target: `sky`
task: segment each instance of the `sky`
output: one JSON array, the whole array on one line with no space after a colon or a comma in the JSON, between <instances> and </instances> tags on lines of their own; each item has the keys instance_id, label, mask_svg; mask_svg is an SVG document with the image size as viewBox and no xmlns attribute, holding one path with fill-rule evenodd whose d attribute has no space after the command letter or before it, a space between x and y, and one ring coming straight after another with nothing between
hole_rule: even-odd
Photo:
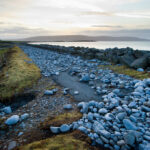
<instances>
[{"instance_id":1,"label":"sky","mask_svg":"<svg viewBox=\"0 0 150 150\"><path fill-rule=\"evenodd\" d=\"M132 36L146 38L150 39L150 0L0 0L0 39L16 39L30 37L34 36L71 35L81 35L102 36L106 35L113 36Z\"/></svg>"}]
</instances>

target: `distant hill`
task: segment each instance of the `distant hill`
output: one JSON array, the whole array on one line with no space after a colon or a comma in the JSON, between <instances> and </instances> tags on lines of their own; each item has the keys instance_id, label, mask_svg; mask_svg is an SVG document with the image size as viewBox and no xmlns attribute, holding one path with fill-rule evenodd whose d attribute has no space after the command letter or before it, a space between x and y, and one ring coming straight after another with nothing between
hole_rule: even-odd
<instances>
[{"instance_id":1,"label":"distant hill","mask_svg":"<svg viewBox=\"0 0 150 150\"><path fill-rule=\"evenodd\" d=\"M30 41L34 42L32 41L39 42L84 42L88 41L92 42L97 41L150 41L150 40L141 38L133 37L121 37L105 36L93 36L77 35L64 35L60 36L41 36L31 37L23 39L18 39L18 41Z\"/></svg>"}]
</instances>

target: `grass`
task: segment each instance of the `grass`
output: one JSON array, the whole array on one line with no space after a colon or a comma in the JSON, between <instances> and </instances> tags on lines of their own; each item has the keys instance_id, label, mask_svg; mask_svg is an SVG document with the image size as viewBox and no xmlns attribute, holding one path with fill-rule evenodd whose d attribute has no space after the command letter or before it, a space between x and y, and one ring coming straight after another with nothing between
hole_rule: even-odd
<instances>
[{"instance_id":1,"label":"grass","mask_svg":"<svg viewBox=\"0 0 150 150\"><path fill-rule=\"evenodd\" d=\"M21 147L17 149L19 150L92 150L97 150L99 149L95 147L91 147L91 140L85 135L79 131L73 131L75 132L64 134L58 135L48 139L35 142L32 143Z\"/></svg>"},{"instance_id":2,"label":"grass","mask_svg":"<svg viewBox=\"0 0 150 150\"><path fill-rule=\"evenodd\" d=\"M42 139L43 134L37 134L40 132L35 132L35 134L33 135L32 132L30 132L28 137L32 138L31 139L31 140L29 139L30 144L26 144L23 146L16 148L18 150L92 150L104 150L103 148L99 148L92 146L91 145L92 142L91 139L81 132L77 130L69 133L55 135L50 132L50 126L60 126L63 124L69 124L80 119L82 116L82 114L81 113L77 111L73 111L73 112L66 113L55 116L49 117L42 123L40 125L38 128L41 132L43 130L46 135L48 135L48 137L47 138L43 140L39 140L39 139L38 136ZM33 136L35 136L38 140L36 141L30 142L33 140Z\"/></svg>"},{"instance_id":3,"label":"grass","mask_svg":"<svg viewBox=\"0 0 150 150\"><path fill-rule=\"evenodd\" d=\"M40 128L45 130L49 130L49 127L52 126L61 126L63 124L69 124L80 119L82 116L83 115L79 112L75 111L71 112L58 115L53 117L53 116L48 117L45 121L40 124Z\"/></svg>"},{"instance_id":4,"label":"grass","mask_svg":"<svg viewBox=\"0 0 150 150\"><path fill-rule=\"evenodd\" d=\"M146 72L140 72L128 67L123 65L119 66L115 65L100 65L99 68L106 69L107 68L115 72L115 73L124 74L132 77L137 79L141 79L141 80L146 78L150 78L150 73Z\"/></svg>"},{"instance_id":5,"label":"grass","mask_svg":"<svg viewBox=\"0 0 150 150\"><path fill-rule=\"evenodd\" d=\"M7 102L12 100L13 96L18 95L20 95L25 89L26 88L30 87L40 78L41 74L40 75L40 70L35 64L31 63L32 61L31 59L27 57L27 56L19 47L15 46L13 48L9 48L9 51L7 51L8 55L7 58L8 58L5 68L4 66L2 70L0 73L0 101L3 102Z\"/></svg>"}]
</instances>

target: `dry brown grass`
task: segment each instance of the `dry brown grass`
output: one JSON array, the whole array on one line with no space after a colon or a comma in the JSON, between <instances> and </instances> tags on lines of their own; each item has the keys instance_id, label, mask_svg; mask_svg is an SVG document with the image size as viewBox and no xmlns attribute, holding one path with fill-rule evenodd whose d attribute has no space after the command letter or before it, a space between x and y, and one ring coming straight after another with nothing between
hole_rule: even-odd
<instances>
[{"instance_id":1,"label":"dry brown grass","mask_svg":"<svg viewBox=\"0 0 150 150\"><path fill-rule=\"evenodd\" d=\"M40 75L40 70L35 64L30 61L33 61L29 58L27 56L20 48L16 46L10 49L9 50L9 55L6 66L3 68L0 74L0 101L3 102L11 101L11 100L13 96L21 94L24 90L25 88L29 88L30 87L40 78L41 74Z\"/></svg>"},{"instance_id":2,"label":"dry brown grass","mask_svg":"<svg viewBox=\"0 0 150 150\"><path fill-rule=\"evenodd\" d=\"M124 74L132 77L137 79L141 79L141 80L146 78L150 78L150 73L146 72L140 72L126 66L120 65L122 66L112 65L100 65L99 68L106 69L107 68L115 72L115 73Z\"/></svg>"}]
</instances>

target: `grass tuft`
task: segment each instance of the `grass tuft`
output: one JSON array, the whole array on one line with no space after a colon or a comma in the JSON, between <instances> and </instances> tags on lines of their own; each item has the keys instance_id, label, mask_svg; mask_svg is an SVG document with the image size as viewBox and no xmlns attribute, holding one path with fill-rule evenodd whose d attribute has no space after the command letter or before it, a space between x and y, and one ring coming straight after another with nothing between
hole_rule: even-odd
<instances>
[{"instance_id":1,"label":"grass tuft","mask_svg":"<svg viewBox=\"0 0 150 150\"><path fill-rule=\"evenodd\" d=\"M82 116L83 115L79 112L75 111L71 112L58 115L53 117L53 116L48 117L45 121L40 124L40 128L45 130L49 130L49 127L52 126L61 126L63 124L69 124L80 119Z\"/></svg>"},{"instance_id":2,"label":"grass tuft","mask_svg":"<svg viewBox=\"0 0 150 150\"><path fill-rule=\"evenodd\" d=\"M32 143L21 147L17 149L20 150L89 150L94 149L92 150L97 150L99 149L95 147L91 147L91 140L85 135L79 131L73 131L75 132L64 134L58 135L48 139L35 142Z\"/></svg>"},{"instance_id":3,"label":"grass tuft","mask_svg":"<svg viewBox=\"0 0 150 150\"><path fill-rule=\"evenodd\" d=\"M13 96L21 94L24 90L26 88L30 87L40 78L41 74L40 75L40 70L36 65L32 63L27 63L33 61L29 58L27 56L19 47L15 46L15 47L9 49L9 53L7 57L8 59L5 67L3 67L1 72L0 73L0 101L2 102L6 102L11 101L11 100Z\"/></svg>"},{"instance_id":4,"label":"grass tuft","mask_svg":"<svg viewBox=\"0 0 150 150\"><path fill-rule=\"evenodd\" d=\"M119 66L115 65L100 65L99 68L105 69L109 69L115 72L115 73L124 74L130 76L134 78L139 79L141 80L146 78L150 78L150 73L146 72L140 72L128 67L123 65Z\"/></svg>"}]
</instances>

